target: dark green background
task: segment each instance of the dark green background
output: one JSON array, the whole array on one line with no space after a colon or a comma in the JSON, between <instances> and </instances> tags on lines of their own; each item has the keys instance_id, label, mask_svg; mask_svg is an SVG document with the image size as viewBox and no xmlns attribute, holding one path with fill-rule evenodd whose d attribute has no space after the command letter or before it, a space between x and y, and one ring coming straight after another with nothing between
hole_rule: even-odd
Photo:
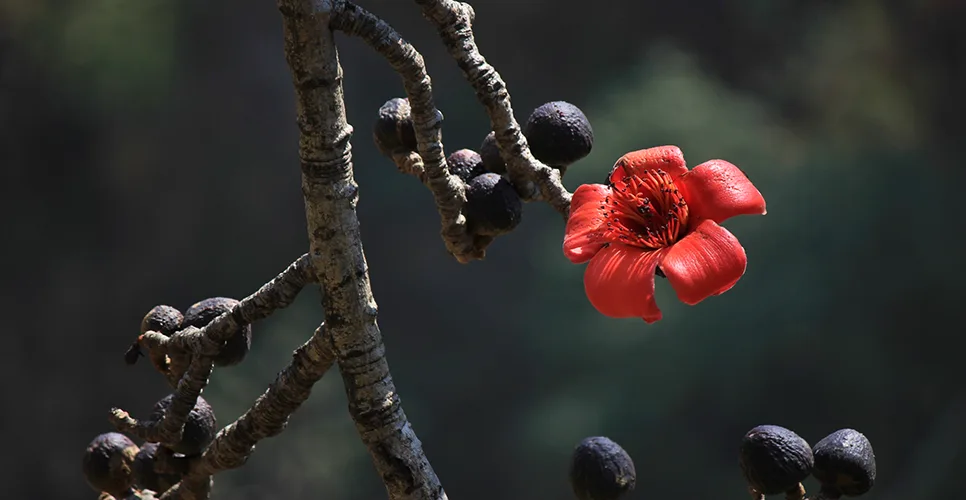
<instances>
[{"instance_id":1,"label":"dark green background","mask_svg":"<svg viewBox=\"0 0 966 500\"><path fill-rule=\"evenodd\" d=\"M519 121L542 102L565 99L583 108L597 132L593 153L567 172L567 187L598 181L623 152L663 144L678 144L691 165L720 156L741 166L766 197L769 215L728 221L750 256L747 274L732 291L692 307L679 303L665 281L657 285L664 319L655 324L601 317L583 296L582 267L569 264L560 251L564 223L545 204L528 205L519 230L493 244L485 261L462 266L446 255L430 193L375 152L369 131L378 106L401 93L400 79L360 41L339 36L360 197L359 213L389 358L404 404L451 499L568 499L567 462L572 447L584 436L607 435L625 446L637 463L638 486L631 498L745 499L736 450L743 432L764 422L791 427L812 443L842 426L866 432L878 454L878 482L869 500L944 499L960 495L966 445L963 347L963 146L966 76L966 7L959 1L712 0L677 2L476 1L478 44L508 83ZM3 353L4 497L94 499L79 470L85 444L109 429L107 411L116 404L142 417L168 390L146 362L128 368L121 359L145 312L159 302L183 308L207 296L246 296L308 248L299 182L291 82L281 51L280 19L272 1L4 0L0 8L0 207L3 219ZM217 476L214 499L313 498L368 500L386 495L348 417L340 381L327 376L282 436L263 442L245 468ZM322 319L317 289L310 289L292 308L256 325L253 351L242 366L217 370L206 393L223 425L244 411ZM487 116L413 2L362 1L424 51L445 121L446 150L477 147L488 130Z\"/></svg>"}]
</instances>

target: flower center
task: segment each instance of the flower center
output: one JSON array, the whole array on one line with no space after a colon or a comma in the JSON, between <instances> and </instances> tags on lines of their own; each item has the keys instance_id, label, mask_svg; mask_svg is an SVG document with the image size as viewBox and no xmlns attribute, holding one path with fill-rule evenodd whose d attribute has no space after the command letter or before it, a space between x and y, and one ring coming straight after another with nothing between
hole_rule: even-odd
<instances>
[{"instance_id":1,"label":"flower center","mask_svg":"<svg viewBox=\"0 0 966 500\"><path fill-rule=\"evenodd\" d=\"M604 199L605 222L604 237L611 241L651 249L656 249L669 246L680 239L684 234L688 221L689 210L684 198L667 173L659 169L645 171L640 175L627 176L614 183L611 195Z\"/></svg>"}]
</instances>

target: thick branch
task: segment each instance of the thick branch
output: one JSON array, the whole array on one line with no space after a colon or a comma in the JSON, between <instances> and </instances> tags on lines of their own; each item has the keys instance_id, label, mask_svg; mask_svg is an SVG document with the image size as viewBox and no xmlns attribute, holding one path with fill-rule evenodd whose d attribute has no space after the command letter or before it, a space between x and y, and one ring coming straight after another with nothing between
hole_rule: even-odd
<instances>
[{"instance_id":1,"label":"thick branch","mask_svg":"<svg viewBox=\"0 0 966 500\"><path fill-rule=\"evenodd\" d=\"M490 118L501 154L507 165L508 174L524 200L540 199L546 201L564 217L568 217L571 195L562 184L559 172L540 162L534 158L514 116L506 84L494 68L488 64L477 48L472 29L474 10L467 4L451 0L415 0L422 9L424 16L433 23L449 52L475 90L479 100L484 106Z\"/></svg>"},{"instance_id":2,"label":"thick branch","mask_svg":"<svg viewBox=\"0 0 966 500\"><path fill-rule=\"evenodd\" d=\"M303 188L311 255L322 290L326 329L331 335L344 381L351 415L363 442L367 447L391 499L442 499L446 495L403 411L386 362L381 334L376 322L377 310L371 291L355 206L358 200L358 187L353 178L350 139L352 129L346 122L342 85L342 72L330 27L333 3L325 0L277 0L283 20L285 55L291 70L295 89Z\"/></svg>"},{"instance_id":3,"label":"thick branch","mask_svg":"<svg viewBox=\"0 0 966 500\"><path fill-rule=\"evenodd\" d=\"M483 248L477 248L472 234L468 232L465 218L460 212L465 201L464 184L459 178L448 171L441 139L442 114L434 104L431 82L422 55L388 24L371 13L348 1L334 0L330 27L350 35L359 37L386 59L394 70L400 75L411 107L418 152L422 159L424 174L419 178L432 190L442 221L442 236L449 251L462 263L483 258Z\"/></svg>"}]
</instances>

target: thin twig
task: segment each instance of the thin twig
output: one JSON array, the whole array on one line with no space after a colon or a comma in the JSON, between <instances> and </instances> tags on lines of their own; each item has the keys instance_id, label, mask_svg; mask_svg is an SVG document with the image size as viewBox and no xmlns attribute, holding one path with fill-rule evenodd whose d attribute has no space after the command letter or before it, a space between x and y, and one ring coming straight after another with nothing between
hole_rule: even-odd
<instances>
[{"instance_id":1,"label":"thin twig","mask_svg":"<svg viewBox=\"0 0 966 500\"><path fill-rule=\"evenodd\" d=\"M566 218L569 213L571 195L562 184L560 172L542 163L534 158L514 116L506 84L494 68L488 64L477 47L472 29L475 13L470 5L452 0L414 0L422 9L424 16L434 24L449 53L453 57L476 92L477 97L488 113L502 157L506 163L509 177L524 200L529 201L537 199L546 201L558 212Z\"/></svg>"},{"instance_id":2,"label":"thin twig","mask_svg":"<svg viewBox=\"0 0 966 500\"><path fill-rule=\"evenodd\" d=\"M358 199L358 187L353 177L350 140L352 129L346 121L342 84L342 72L330 25L334 2L323 0L277 0L283 18L284 48L295 88L303 191L311 255L323 293L322 302L327 330L332 336L349 403L349 410L362 440L367 447L391 499L443 499L445 494L403 410L386 361L384 344L376 321L377 307L371 291L367 265L361 241L359 222L355 209Z\"/></svg>"},{"instance_id":3,"label":"thin twig","mask_svg":"<svg viewBox=\"0 0 966 500\"><path fill-rule=\"evenodd\" d=\"M235 332L244 326L267 317L277 310L288 307L306 285L316 281L311 259L308 254L304 254L271 280L235 305L231 310L219 316L201 329L187 328L167 337L157 332L147 332L140 338L141 346L150 351L156 349L212 356L217 355L225 342Z\"/></svg>"},{"instance_id":4,"label":"thin twig","mask_svg":"<svg viewBox=\"0 0 966 500\"><path fill-rule=\"evenodd\" d=\"M121 432L130 433L145 441L160 443L170 448L181 440L185 424L188 415L194 407L198 398L206 385L213 368L212 356L195 355L192 359L188 369L178 385L171 403L161 420L138 420L133 418L125 411L118 408L112 408L110 415L110 420Z\"/></svg>"},{"instance_id":5,"label":"thin twig","mask_svg":"<svg viewBox=\"0 0 966 500\"><path fill-rule=\"evenodd\" d=\"M206 478L222 471L241 467L252 454L258 441L279 434L286 426L290 417L310 395L312 387L322 377L335 361L335 355L331 347L331 339L325 332L324 326L320 326L309 340L294 352L292 362L277 375L276 379L245 414L219 432L200 458L191 461L183 482L204 485ZM163 495L163 499L176 498L192 488L176 485Z\"/></svg>"},{"instance_id":6,"label":"thin twig","mask_svg":"<svg viewBox=\"0 0 966 500\"><path fill-rule=\"evenodd\" d=\"M190 471L190 475L208 475L242 466L252 453L257 442L265 438L275 436L284 430L290 417L310 395L312 388L336 361L330 338L325 332L324 325L318 328L310 339L294 352L292 362L278 374L275 380L246 413L237 420L220 431L204 453L200 462Z\"/></svg>"}]
</instances>

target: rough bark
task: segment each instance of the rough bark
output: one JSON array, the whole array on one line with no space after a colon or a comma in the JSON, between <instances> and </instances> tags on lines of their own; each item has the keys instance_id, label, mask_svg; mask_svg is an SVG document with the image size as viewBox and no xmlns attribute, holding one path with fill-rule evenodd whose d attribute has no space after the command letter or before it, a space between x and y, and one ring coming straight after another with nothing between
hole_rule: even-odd
<instances>
[{"instance_id":1,"label":"rough bark","mask_svg":"<svg viewBox=\"0 0 966 500\"><path fill-rule=\"evenodd\" d=\"M422 9L424 16L434 24L447 49L475 90L479 101L486 109L503 159L506 163L509 176L522 198L527 201L538 199L548 202L561 216L567 217L572 196L562 184L560 172L542 163L533 157L521 129L514 116L506 84L494 67L487 63L477 47L472 29L475 14L470 4L449 0L414 0Z\"/></svg>"},{"instance_id":2,"label":"rough bark","mask_svg":"<svg viewBox=\"0 0 966 500\"><path fill-rule=\"evenodd\" d=\"M403 410L386 361L385 350L377 322L377 306L372 295L356 210L358 187L353 177L350 140L352 129L346 121L342 85L342 73L330 26L334 2L314 0L277 0L282 15L285 52L295 87L301 170L311 256L323 294L326 327L332 338L349 403L349 412L392 499L445 499L445 494Z\"/></svg>"},{"instance_id":3,"label":"rough bark","mask_svg":"<svg viewBox=\"0 0 966 500\"><path fill-rule=\"evenodd\" d=\"M385 58L390 65L400 76L411 107L418 152L422 160L422 171L417 175L433 193L442 224L441 234L449 252L463 263L485 257L484 249L468 230L465 217L461 212L465 200L464 183L447 169L441 134L443 116L434 103L431 82L422 55L387 23L359 6L347 1L333 0L330 28L361 38L368 45ZM410 162L407 169L414 170L414 165Z\"/></svg>"}]
</instances>

